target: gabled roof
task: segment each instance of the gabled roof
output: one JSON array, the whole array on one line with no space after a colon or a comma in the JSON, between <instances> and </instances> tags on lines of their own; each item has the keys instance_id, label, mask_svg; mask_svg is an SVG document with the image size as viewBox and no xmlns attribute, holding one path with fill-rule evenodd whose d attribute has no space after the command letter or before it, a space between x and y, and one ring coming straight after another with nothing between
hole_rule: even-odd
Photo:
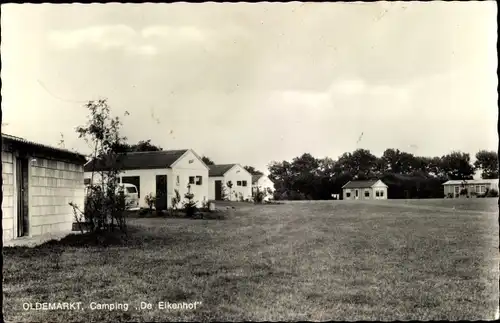
<instances>
[{"instance_id":1,"label":"gabled roof","mask_svg":"<svg viewBox=\"0 0 500 323\"><path fill-rule=\"evenodd\" d=\"M174 163L188 151L188 149L184 149L182 150L170 150L160 151L138 152L132 152L118 155L117 159L120 164L120 170L145 169L155 169L170 168L173 163ZM93 170L98 171L107 170L112 166L111 163L98 160L97 162L91 161L84 166L84 171L89 172ZM95 169L92 168L95 163Z\"/></svg>"},{"instance_id":2,"label":"gabled roof","mask_svg":"<svg viewBox=\"0 0 500 323\"><path fill-rule=\"evenodd\" d=\"M217 177L224 176L224 174L236 165L238 164L220 164L218 165L208 165L209 169L209 177Z\"/></svg>"},{"instance_id":3,"label":"gabled roof","mask_svg":"<svg viewBox=\"0 0 500 323\"><path fill-rule=\"evenodd\" d=\"M497 179L475 179L471 180L450 180L442 184L443 185L452 185L471 184L479 184L477 185L484 184L497 184L499 180Z\"/></svg>"},{"instance_id":4,"label":"gabled roof","mask_svg":"<svg viewBox=\"0 0 500 323\"><path fill-rule=\"evenodd\" d=\"M350 181L342 187L343 189L346 188L350 189L353 188L369 188L371 187L379 181L380 180L357 180L355 181Z\"/></svg>"},{"instance_id":5,"label":"gabled roof","mask_svg":"<svg viewBox=\"0 0 500 323\"><path fill-rule=\"evenodd\" d=\"M22 149L29 153L36 155L38 153L42 153L45 155L50 154L54 154L54 157L58 158L67 159L82 165L87 161L85 155L72 151L66 149L58 148L42 144L27 140L23 138L1 133L2 143L10 144L18 149ZM3 144L2 147L3 150Z\"/></svg>"},{"instance_id":6,"label":"gabled roof","mask_svg":"<svg viewBox=\"0 0 500 323\"><path fill-rule=\"evenodd\" d=\"M252 177L252 184L258 183L256 182L265 175L262 174L253 174Z\"/></svg>"}]
</instances>

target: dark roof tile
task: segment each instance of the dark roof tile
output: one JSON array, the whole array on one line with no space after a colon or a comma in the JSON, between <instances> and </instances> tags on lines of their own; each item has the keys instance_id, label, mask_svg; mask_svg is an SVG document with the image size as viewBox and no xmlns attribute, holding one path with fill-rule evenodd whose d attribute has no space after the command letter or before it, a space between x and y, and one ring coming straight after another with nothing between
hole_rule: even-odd
<instances>
[{"instance_id":1,"label":"dark roof tile","mask_svg":"<svg viewBox=\"0 0 500 323\"><path fill-rule=\"evenodd\" d=\"M342 187L345 188L369 188L375 184L379 180L366 180L362 181L360 180L358 181L351 181Z\"/></svg>"},{"instance_id":2,"label":"dark roof tile","mask_svg":"<svg viewBox=\"0 0 500 323\"><path fill-rule=\"evenodd\" d=\"M119 168L122 170L143 169L155 169L170 168L170 166L189 150L185 149L183 150L169 150L161 151L139 152L135 152L118 155L116 162L120 164ZM100 161L95 162L95 166L94 171L102 171L110 168L112 163L99 160ZM94 162L92 161L85 165L84 171L89 172L93 170Z\"/></svg>"},{"instance_id":3,"label":"dark roof tile","mask_svg":"<svg viewBox=\"0 0 500 323\"><path fill-rule=\"evenodd\" d=\"M208 165L209 169L209 177L218 177L222 176L234 166L237 164L221 164L219 165Z\"/></svg>"},{"instance_id":4,"label":"dark roof tile","mask_svg":"<svg viewBox=\"0 0 500 323\"><path fill-rule=\"evenodd\" d=\"M259 174L253 174L252 177L252 184L255 184L260 178L264 176L265 175Z\"/></svg>"}]
</instances>

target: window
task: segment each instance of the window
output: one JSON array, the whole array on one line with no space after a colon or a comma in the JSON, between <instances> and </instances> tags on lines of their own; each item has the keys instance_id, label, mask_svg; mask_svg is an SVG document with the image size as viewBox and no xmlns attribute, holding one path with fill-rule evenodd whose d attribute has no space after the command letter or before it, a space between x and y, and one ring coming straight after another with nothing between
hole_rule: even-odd
<instances>
[{"instance_id":1,"label":"window","mask_svg":"<svg viewBox=\"0 0 500 323\"><path fill-rule=\"evenodd\" d=\"M356 188L355 192L355 196L358 197L359 196L359 192Z\"/></svg>"},{"instance_id":2,"label":"window","mask_svg":"<svg viewBox=\"0 0 500 323\"><path fill-rule=\"evenodd\" d=\"M237 181L237 186L242 186L242 182L241 181Z\"/></svg>"},{"instance_id":3,"label":"window","mask_svg":"<svg viewBox=\"0 0 500 323\"><path fill-rule=\"evenodd\" d=\"M91 179L87 178L85 179L84 180L84 185L90 185L90 183Z\"/></svg>"},{"instance_id":4,"label":"window","mask_svg":"<svg viewBox=\"0 0 500 323\"><path fill-rule=\"evenodd\" d=\"M379 197L380 196L380 192L378 189L376 192L376 196Z\"/></svg>"},{"instance_id":5,"label":"window","mask_svg":"<svg viewBox=\"0 0 500 323\"><path fill-rule=\"evenodd\" d=\"M122 183L127 183L135 185L137 188L138 199L139 197L140 199L140 177L138 176L123 176L122 179Z\"/></svg>"},{"instance_id":6,"label":"window","mask_svg":"<svg viewBox=\"0 0 500 323\"><path fill-rule=\"evenodd\" d=\"M380 197L383 197L384 196L384 192L382 189L380 192Z\"/></svg>"},{"instance_id":7,"label":"window","mask_svg":"<svg viewBox=\"0 0 500 323\"><path fill-rule=\"evenodd\" d=\"M455 186L455 193L458 194L460 189L460 187L459 186Z\"/></svg>"},{"instance_id":8,"label":"window","mask_svg":"<svg viewBox=\"0 0 500 323\"><path fill-rule=\"evenodd\" d=\"M189 179L189 184L195 184L195 177L194 176L190 176Z\"/></svg>"},{"instance_id":9,"label":"window","mask_svg":"<svg viewBox=\"0 0 500 323\"><path fill-rule=\"evenodd\" d=\"M475 186L475 191L476 193L480 193L480 186L478 185Z\"/></svg>"},{"instance_id":10,"label":"window","mask_svg":"<svg viewBox=\"0 0 500 323\"><path fill-rule=\"evenodd\" d=\"M350 192L346 192L346 197L350 198L349 197L351 196L351 193Z\"/></svg>"},{"instance_id":11,"label":"window","mask_svg":"<svg viewBox=\"0 0 500 323\"><path fill-rule=\"evenodd\" d=\"M242 186L246 187L247 185L247 181L242 181Z\"/></svg>"},{"instance_id":12,"label":"window","mask_svg":"<svg viewBox=\"0 0 500 323\"><path fill-rule=\"evenodd\" d=\"M485 193L486 191L486 187L487 186L483 185L481 187L481 193Z\"/></svg>"},{"instance_id":13,"label":"window","mask_svg":"<svg viewBox=\"0 0 500 323\"><path fill-rule=\"evenodd\" d=\"M370 195L369 191L365 191L365 197L369 197Z\"/></svg>"},{"instance_id":14,"label":"window","mask_svg":"<svg viewBox=\"0 0 500 323\"><path fill-rule=\"evenodd\" d=\"M202 176L196 176L196 185L202 185Z\"/></svg>"},{"instance_id":15,"label":"window","mask_svg":"<svg viewBox=\"0 0 500 323\"><path fill-rule=\"evenodd\" d=\"M176 185L179 186L180 184L180 177L178 174L176 177Z\"/></svg>"}]
</instances>

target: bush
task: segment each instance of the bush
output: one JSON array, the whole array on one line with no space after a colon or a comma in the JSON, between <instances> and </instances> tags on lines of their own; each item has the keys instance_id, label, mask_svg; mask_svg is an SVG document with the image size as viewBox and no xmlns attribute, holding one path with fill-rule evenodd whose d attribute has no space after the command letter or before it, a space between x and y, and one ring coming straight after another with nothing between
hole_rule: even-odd
<instances>
[{"instance_id":1,"label":"bush","mask_svg":"<svg viewBox=\"0 0 500 323\"><path fill-rule=\"evenodd\" d=\"M173 215L178 208L178 205L181 201L181 197L179 192L178 189L174 189L175 195L171 200L172 204L172 205L169 209L170 214Z\"/></svg>"},{"instance_id":2,"label":"bush","mask_svg":"<svg viewBox=\"0 0 500 323\"><path fill-rule=\"evenodd\" d=\"M499 195L498 191L495 189L490 189L486 191L485 196L488 197L498 197Z\"/></svg>"},{"instance_id":3,"label":"bush","mask_svg":"<svg viewBox=\"0 0 500 323\"><path fill-rule=\"evenodd\" d=\"M187 192L184 196L186 200L183 205L184 209L185 212L187 217L192 217L196 214L197 210L197 205L196 207L197 201L194 201L194 194L190 192L190 185L188 185L188 194Z\"/></svg>"},{"instance_id":4,"label":"bush","mask_svg":"<svg viewBox=\"0 0 500 323\"><path fill-rule=\"evenodd\" d=\"M255 203L259 204L263 202L265 196L263 191L262 191L257 188L258 189L254 192L253 197L254 203Z\"/></svg>"},{"instance_id":5,"label":"bush","mask_svg":"<svg viewBox=\"0 0 500 323\"><path fill-rule=\"evenodd\" d=\"M151 213L152 213L153 208L155 205L156 201L156 197L151 193L150 193L145 196L145 201L148 206L150 214Z\"/></svg>"}]
</instances>

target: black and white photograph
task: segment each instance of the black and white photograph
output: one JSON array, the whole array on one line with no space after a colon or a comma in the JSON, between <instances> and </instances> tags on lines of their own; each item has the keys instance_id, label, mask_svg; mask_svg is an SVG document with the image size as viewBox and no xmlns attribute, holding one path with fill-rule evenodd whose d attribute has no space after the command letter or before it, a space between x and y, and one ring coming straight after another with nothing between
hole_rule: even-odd
<instances>
[{"instance_id":1,"label":"black and white photograph","mask_svg":"<svg viewBox=\"0 0 500 323\"><path fill-rule=\"evenodd\" d=\"M346 2L65 3L5 3L1 5L1 104L2 322L230 322L499 320L500 241L498 64L497 1L402 1Z\"/></svg>"}]
</instances>

